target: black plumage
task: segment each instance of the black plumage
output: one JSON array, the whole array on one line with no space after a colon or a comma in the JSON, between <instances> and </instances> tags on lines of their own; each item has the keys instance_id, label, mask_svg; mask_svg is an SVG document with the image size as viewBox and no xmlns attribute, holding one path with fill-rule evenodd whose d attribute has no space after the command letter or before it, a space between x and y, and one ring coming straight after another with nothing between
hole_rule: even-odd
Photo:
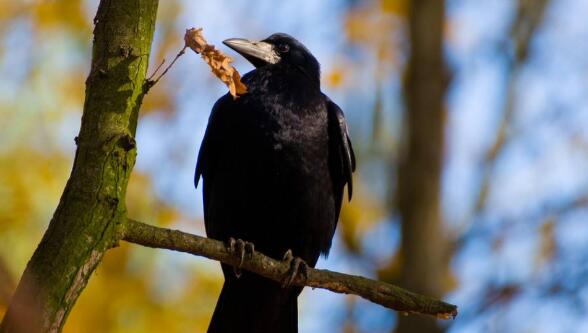
<instances>
[{"instance_id":1,"label":"black plumage","mask_svg":"<svg viewBox=\"0 0 588 333\"><path fill-rule=\"evenodd\" d=\"M227 94L219 99L213 107L198 158L195 177L196 187L202 175L205 225L208 237L224 241L232 237L252 242L257 250L279 260L288 249L313 267L321 254L328 255L341 207L344 185L348 184L348 197L352 194L351 174L356 166L343 111L320 91L320 65L310 52L298 41L286 34L275 34L260 42L252 42L241 39L226 40L225 44L234 49L255 65L256 69L246 74L242 80L248 86L248 93L236 99ZM245 271L238 279L229 266L223 265L225 282L209 327L209 332L297 332L297 298L302 288L282 288L280 284Z\"/></svg>"}]
</instances>

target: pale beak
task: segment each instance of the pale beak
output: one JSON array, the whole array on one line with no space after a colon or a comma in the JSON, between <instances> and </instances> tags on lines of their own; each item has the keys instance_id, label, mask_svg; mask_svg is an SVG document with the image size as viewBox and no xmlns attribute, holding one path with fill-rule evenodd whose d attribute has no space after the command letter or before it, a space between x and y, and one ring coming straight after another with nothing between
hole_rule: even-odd
<instances>
[{"instance_id":1,"label":"pale beak","mask_svg":"<svg viewBox=\"0 0 588 333\"><path fill-rule=\"evenodd\" d=\"M256 67L260 67L269 64L277 64L281 59L274 49L273 45L269 43L261 41L255 42L240 38L233 38L222 41L224 44L237 52L245 58Z\"/></svg>"}]
</instances>

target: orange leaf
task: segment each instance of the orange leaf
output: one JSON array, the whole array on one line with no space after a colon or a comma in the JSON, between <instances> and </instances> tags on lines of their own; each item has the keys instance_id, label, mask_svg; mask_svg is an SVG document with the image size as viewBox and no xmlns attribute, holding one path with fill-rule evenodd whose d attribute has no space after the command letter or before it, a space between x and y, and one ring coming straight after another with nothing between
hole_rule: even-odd
<instances>
[{"instance_id":1,"label":"orange leaf","mask_svg":"<svg viewBox=\"0 0 588 333\"><path fill-rule=\"evenodd\" d=\"M224 54L219 50L215 49L214 45L209 44L203 36L202 33L202 28L192 28L186 30L186 33L184 37L185 45L197 53L201 54L202 58L207 62L211 69L213 74L226 84L230 93L235 100L240 95L247 93L247 87L241 82L239 73L231 64L232 58Z\"/></svg>"}]
</instances>

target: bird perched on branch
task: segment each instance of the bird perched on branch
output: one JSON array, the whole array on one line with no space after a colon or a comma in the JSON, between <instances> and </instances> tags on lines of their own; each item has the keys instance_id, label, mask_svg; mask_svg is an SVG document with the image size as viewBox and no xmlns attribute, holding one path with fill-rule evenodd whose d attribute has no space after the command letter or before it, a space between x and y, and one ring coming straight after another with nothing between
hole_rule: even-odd
<instances>
[{"instance_id":1,"label":"bird perched on branch","mask_svg":"<svg viewBox=\"0 0 588 333\"><path fill-rule=\"evenodd\" d=\"M278 33L258 42L241 39L228 39L223 43L244 57L256 67L242 78L249 92L234 100L229 94L220 98L213 107L198 157L195 178L195 186L203 177L203 192L205 227L209 237L231 243L232 248L243 253L254 249L280 260L286 252L297 257L291 260L294 275L298 265L302 262L313 267L321 254L328 255L338 219L346 183L350 200L352 193L352 173L355 168L355 160L343 111L320 90L320 67L318 62L304 45L289 35ZM303 288L289 286L292 277L283 285L249 272L235 273L230 266L222 264L225 281L207 332L297 332L297 298Z\"/></svg>"}]
</instances>

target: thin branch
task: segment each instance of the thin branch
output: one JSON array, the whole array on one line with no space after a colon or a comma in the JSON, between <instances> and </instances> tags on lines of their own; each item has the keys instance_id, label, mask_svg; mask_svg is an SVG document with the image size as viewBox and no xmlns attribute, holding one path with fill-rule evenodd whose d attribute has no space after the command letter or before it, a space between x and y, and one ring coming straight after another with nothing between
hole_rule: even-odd
<instances>
[{"instance_id":1,"label":"thin branch","mask_svg":"<svg viewBox=\"0 0 588 333\"><path fill-rule=\"evenodd\" d=\"M516 16L511 27L510 39L513 54L508 54L508 49L504 50L508 55L508 81L505 89L506 95L501 118L498 127L497 134L485 153L480 173L481 181L474 200L472 210L454 233L456 237L448 255L452 255L459 248L463 245L464 241L473 230L473 223L476 217L484 214L491 189L493 177L498 160L507 146L513 141L514 136L512 132L513 121L516 115L517 84L520 76L529 57L529 51L533 38L543 22L545 14L551 0L519 0L518 3ZM506 43L503 45L507 48L510 44Z\"/></svg>"},{"instance_id":2,"label":"thin branch","mask_svg":"<svg viewBox=\"0 0 588 333\"><path fill-rule=\"evenodd\" d=\"M157 66L155 70L147 80L148 81L153 81L153 79L155 76L159 71L166 61L164 57L158 66Z\"/></svg>"},{"instance_id":3,"label":"thin branch","mask_svg":"<svg viewBox=\"0 0 588 333\"><path fill-rule=\"evenodd\" d=\"M152 79L155 75L160 69L164 63L166 59L163 59L154 72L146 81L145 86L146 92L154 86L169 70L175 63L178 59L180 57L184 54L187 47L186 44L178 53L173 60L165 69L156 79Z\"/></svg>"},{"instance_id":4,"label":"thin branch","mask_svg":"<svg viewBox=\"0 0 588 333\"><path fill-rule=\"evenodd\" d=\"M433 315L441 319L454 318L458 313L457 306L411 292L390 284L369 279L364 277L345 274L325 270L308 268L307 278L297 276L291 285L326 289L338 293L358 295L370 301L391 309L404 313ZM133 220L129 219L124 229L124 234L122 238L126 241L149 247L168 249L205 257L234 266L238 265L240 259L227 249L226 245L222 242L174 230L152 226ZM272 280L280 282L289 271L290 267L286 262L276 260L255 251L250 258L246 258L242 265L243 269L250 271Z\"/></svg>"},{"instance_id":5,"label":"thin branch","mask_svg":"<svg viewBox=\"0 0 588 333\"><path fill-rule=\"evenodd\" d=\"M515 115L516 101L517 96L516 87L520 74L529 57L529 49L533 38L537 30L543 22L545 12L550 0L519 0L516 17L511 28L511 39L513 44L514 52L509 60L509 73L510 75L506 89L507 93L503 114L495 140L490 146L485 156L485 167L483 171L482 181L476 201L474 215L482 213L486 206L486 202L490 189L491 178L498 158L504 149L512 139L512 137L509 132Z\"/></svg>"}]
</instances>

